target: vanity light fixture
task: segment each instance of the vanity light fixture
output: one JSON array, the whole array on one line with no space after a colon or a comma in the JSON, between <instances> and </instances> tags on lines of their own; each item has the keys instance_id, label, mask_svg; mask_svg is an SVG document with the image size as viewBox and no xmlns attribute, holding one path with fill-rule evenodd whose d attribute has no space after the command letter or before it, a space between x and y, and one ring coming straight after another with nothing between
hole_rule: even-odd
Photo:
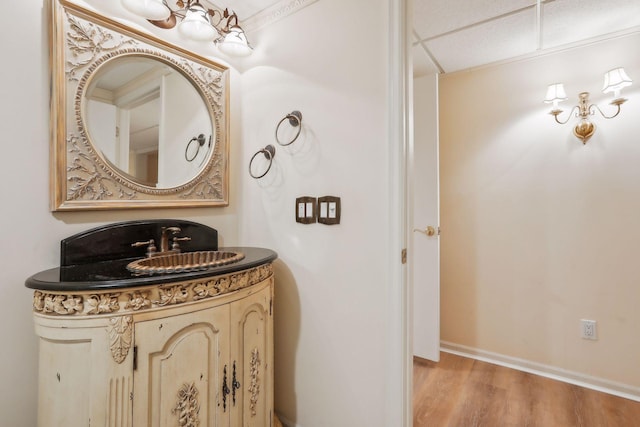
<instances>
[{"instance_id":1,"label":"vanity light fixture","mask_svg":"<svg viewBox=\"0 0 640 427\"><path fill-rule=\"evenodd\" d=\"M564 111L558 107L558 103L568 99L562 83L553 84L548 86L546 95L544 102L553 104L550 114L553 115L557 123L562 124L566 124L576 110L575 117L580 118L580 122L575 126L573 131L575 136L577 137L585 144L595 131L596 127L588 118L590 115L594 115L596 110L606 119L610 119L615 117L620 113L621 105L628 100L620 96L621 89L632 84L632 80L626 73L622 67L607 72L604 77L603 93L614 92L614 99L609 103L617 108L613 115L607 115L595 104L589 104L589 92L580 92L578 105L574 106L571 111L568 118L564 121L559 120L558 116Z\"/></svg>"},{"instance_id":2,"label":"vanity light fixture","mask_svg":"<svg viewBox=\"0 0 640 427\"><path fill-rule=\"evenodd\" d=\"M171 29L177 26L178 31L186 38L198 41L213 41L220 51L230 56L241 57L250 55L253 50L249 43L243 30L238 23L238 18L235 12L229 12L226 8L222 11L215 9L207 9L197 0L177 0L174 8L170 7L167 0L121 0L124 7L131 12L146 19L155 26L164 29Z\"/></svg>"}]
</instances>

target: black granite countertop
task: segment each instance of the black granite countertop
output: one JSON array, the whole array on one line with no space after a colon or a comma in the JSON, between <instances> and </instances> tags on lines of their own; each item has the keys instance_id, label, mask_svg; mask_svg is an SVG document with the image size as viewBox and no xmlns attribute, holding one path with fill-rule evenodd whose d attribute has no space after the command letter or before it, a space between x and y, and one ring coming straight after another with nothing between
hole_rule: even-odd
<instances>
[{"instance_id":1,"label":"black granite countertop","mask_svg":"<svg viewBox=\"0 0 640 427\"><path fill-rule=\"evenodd\" d=\"M277 257L277 253L271 249L252 247L226 247L218 250L241 252L245 254L245 258L238 262L201 271L157 274L148 274L132 273L126 269L126 265L141 257L111 260L86 264L72 265L54 268L42 271L31 276L24 282L27 288L46 291L63 292L118 289L183 281L230 273L256 267L260 265L274 261Z\"/></svg>"}]
</instances>

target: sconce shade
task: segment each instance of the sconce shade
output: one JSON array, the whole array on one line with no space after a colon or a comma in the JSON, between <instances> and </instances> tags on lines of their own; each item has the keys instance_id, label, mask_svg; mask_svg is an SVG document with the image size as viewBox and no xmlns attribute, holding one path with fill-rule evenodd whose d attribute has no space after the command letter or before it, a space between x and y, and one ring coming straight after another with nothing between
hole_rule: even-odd
<instances>
[{"instance_id":1,"label":"sconce shade","mask_svg":"<svg viewBox=\"0 0 640 427\"><path fill-rule=\"evenodd\" d=\"M149 20L166 20L171 14L171 10L165 6L162 0L122 0L122 3L125 8L131 12L142 17Z\"/></svg>"},{"instance_id":2,"label":"sconce shade","mask_svg":"<svg viewBox=\"0 0 640 427\"><path fill-rule=\"evenodd\" d=\"M207 10L198 3L196 3L189 7L182 22L178 25L178 29L183 36L190 39L200 41L212 41L220 36L217 31L211 24L209 19Z\"/></svg>"},{"instance_id":3,"label":"sconce shade","mask_svg":"<svg viewBox=\"0 0 640 427\"><path fill-rule=\"evenodd\" d=\"M567 96L564 87L562 83L555 83L557 84L552 84L548 86L546 96L544 100L545 103L553 103L555 108L557 106L558 102L566 100Z\"/></svg>"},{"instance_id":4,"label":"sconce shade","mask_svg":"<svg viewBox=\"0 0 640 427\"><path fill-rule=\"evenodd\" d=\"M604 79L604 83L602 91L605 93L614 92L616 98L618 97L622 88L632 85L632 80L625 72L624 68L621 67L611 70L605 74Z\"/></svg>"},{"instance_id":5,"label":"sconce shade","mask_svg":"<svg viewBox=\"0 0 640 427\"><path fill-rule=\"evenodd\" d=\"M224 53L231 56L242 57L250 55L253 49L249 45L248 41L244 32L239 26L234 26L229 29L229 32L222 41L218 42L218 48Z\"/></svg>"}]
</instances>

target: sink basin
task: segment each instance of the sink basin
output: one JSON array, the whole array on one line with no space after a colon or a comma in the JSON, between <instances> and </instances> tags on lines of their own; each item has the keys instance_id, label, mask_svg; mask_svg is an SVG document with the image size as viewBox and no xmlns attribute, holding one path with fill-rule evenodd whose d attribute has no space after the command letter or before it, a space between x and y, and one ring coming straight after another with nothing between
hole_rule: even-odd
<instances>
[{"instance_id":1,"label":"sink basin","mask_svg":"<svg viewBox=\"0 0 640 427\"><path fill-rule=\"evenodd\" d=\"M171 273L195 271L205 270L210 268L234 263L244 259L245 255L241 252L225 251L198 251L196 252L187 252L156 256L142 259L132 262L127 265L127 270L137 273Z\"/></svg>"}]
</instances>

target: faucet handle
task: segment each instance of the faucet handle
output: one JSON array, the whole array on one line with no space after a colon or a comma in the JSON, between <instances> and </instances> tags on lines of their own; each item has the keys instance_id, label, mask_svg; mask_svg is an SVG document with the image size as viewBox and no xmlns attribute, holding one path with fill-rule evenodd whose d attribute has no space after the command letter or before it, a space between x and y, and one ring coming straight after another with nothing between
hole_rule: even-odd
<instances>
[{"instance_id":1,"label":"faucet handle","mask_svg":"<svg viewBox=\"0 0 640 427\"><path fill-rule=\"evenodd\" d=\"M178 242L183 241L190 241L191 239L192 238L186 236L184 237L173 237L172 250L177 251L181 250Z\"/></svg>"},{"instance_id":2,"label":"faucet handle","mask_svg":"<svg viewBox=\"0 0 640 427\"><path fill-rule=\"evenodd\" d=\"M146 256L149 257L153 256L156 252L157 250L154 239L151 239L147 241L142 241L136 242L131 244L131 247L138 247L148 245Z\"/></svg>"}]
</instances>

